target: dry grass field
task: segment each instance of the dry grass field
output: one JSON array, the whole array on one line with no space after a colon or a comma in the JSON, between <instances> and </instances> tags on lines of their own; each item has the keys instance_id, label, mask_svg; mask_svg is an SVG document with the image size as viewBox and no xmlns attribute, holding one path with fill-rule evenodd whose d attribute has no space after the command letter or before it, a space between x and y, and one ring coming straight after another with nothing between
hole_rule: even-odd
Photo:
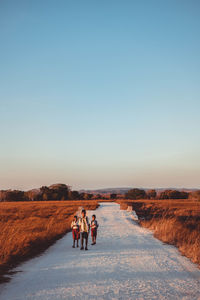
<instances>
[{"instance_id":1,"label":"dry grass field","mask_svg":"<svg viewBox=\"0 0 200 300\"><path fill-rule=\"evenodd\" d=\"M153 230L155 237L156 237L166 243L174 245L179 249L181 253L189 258L200 266L200 202L188 200L128 200L127 202L119 201L122 209L126 209L128 205L132 205L138 216L140 220L140 224L145 227Z\"/></svg>"},{"instance_id":2,"label":"dry grass field","mask_svg":"<svg viewBox=\"0 0 200 300\"><path fill-rule=\"evenodd\" d=\"M22 261L33 256L38 254L45 249L59 238L63 236L66 232L70 231L70 227L73 216L80 206L94 211L98 206L98 201L94 200L84 201L59 201L37 202L4 202L0 203L0 229L1 227L0 236L0 281L4 281L6 279L2 275Z\"/></svg>"},{"instance_id":3,"label":"dry grass field","mask_svg":"<svg viewBox=\"0 0 200 300\"><path fill-rule=\"evenodd\" d=\"M6 279L5 274L10 272L11 268L23 261L29 258L39 254L60 238L70 230L70 226L74 213L81 207L92 210L96 209L100 202L106 202L111 200L99 200L54 201L30 202L1 202L0 205L0 266L0 282ZM188 200L128 200L122 199L116 201L120 204L122 209L126 209L128 205L132 205L139 217L141 225L153 230L155 236L164 242L177 246L183 255L187 256L194 262L200 265L200 239L199 235L200 229L200 202Z\"/></svg>"}]
</instances>

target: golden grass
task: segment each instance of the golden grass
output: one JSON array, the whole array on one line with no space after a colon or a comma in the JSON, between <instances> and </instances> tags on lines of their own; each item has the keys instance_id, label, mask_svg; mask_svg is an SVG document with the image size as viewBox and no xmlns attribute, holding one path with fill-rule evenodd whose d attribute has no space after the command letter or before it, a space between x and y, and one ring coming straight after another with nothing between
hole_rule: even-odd
<instances>
[{"instance_id":1,"label":"golden grass","mask_svg":"<svg viewBox=\"0 0 200 300\"><path fill-rule=\"evenodd\" d=\"M145 227L153 230L155 237L156 237L166 243L174 245L179 249L181 253L189 258L200 266L200 202L188 200L128 200L127 202L119 201L122 209L126 209L128 205L132 205L140 219L140 224Z\"/></svg>"},{"instance_id":2,"label":"golden grass","mask_svg":"<svg viewBox=\"0 0 200 300\"><path fill-rule=\"evenodd\" d=\"M0 275L4 274L6 271L15 266L20 262L39 253L44 250L56 240L61 237L67 232L70 231L70 225L74 214L80 206L92 210L98 208L98 201L94 200L82 201L59 201L37 202L6 202L0 203L0 229L1 227L0 236Z\"/></svg>"}]
</instances>

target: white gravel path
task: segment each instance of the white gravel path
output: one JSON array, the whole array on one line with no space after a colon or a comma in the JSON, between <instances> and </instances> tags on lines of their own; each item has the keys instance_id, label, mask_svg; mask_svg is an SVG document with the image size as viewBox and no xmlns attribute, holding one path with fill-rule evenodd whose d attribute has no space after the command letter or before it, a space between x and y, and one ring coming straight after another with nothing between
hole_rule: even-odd
<instances>
[{"instance_id":1,"label":"white gravel path","mask_svg":"<svg viewBox=\"0 0 200 300\"><path fill-rule=\"evenodd\" d=\"M100 207L95 211L100 226L98 234L97 245L89 247L89 251L81 251L78 249L72 249L72 243L71 232L51 247L43 254L23 264L17 268L18 272L9 283L0 286L0 300L52 300L75 299L168 299L192 299L190 300L200 299L200 270L186 258L180 255L177 249L171 246L165 244L154 238L151 232L139 226L133 222L130 216L131 212L120 211L119 205L112 203L102 203ZM87 212L89 216L95 212Z\"/></svg>"}]
</instances>

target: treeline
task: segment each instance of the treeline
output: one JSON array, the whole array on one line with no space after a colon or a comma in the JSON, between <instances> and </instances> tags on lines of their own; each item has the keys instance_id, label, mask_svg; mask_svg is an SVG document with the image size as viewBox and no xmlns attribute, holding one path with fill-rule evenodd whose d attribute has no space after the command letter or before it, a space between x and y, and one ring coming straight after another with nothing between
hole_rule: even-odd
<instances>
[{"instance_id":1,"label":"treeline","mask_svg":"<svg viewBox=\"0 0 200 300\"><path fill-rule=\"evenodd\" d=\"M187 199L200 200L200 190L193 192L189 192L174 190L165 190L161 192L157 192L155 189L147 190L137 188L131 189L124 195L117 194L113 193L105 195L106 194L94 194L86 192L80 192L71 190L70 186L63 184L54 184L50 186L43 186L40 188L27 191L13 190L0 190L0 202L27 201L48 201L75 200L79 200L108 199L112 200L125 198L126 199L131 199L135 200L140 199Z\"/></svg>"},{"instance_id":2,"label":"treeline","mask_svg":"<svg viewBox=\"0 0 200 300\"><path fill-rule=\"evenodd\" d=\"M200 200L200 191L190 192L181 191L177 190L165 190L159 193L157 193L155 189L154 189L147 191L140 189L135 188L130 190L125 194L125 198L127 199L131 199L135 200L140 199L189 199Z\"/></svg>"},{"instance_id":3,"label":"treeline","mask_svg":"<svg viewBox=\"0 0 200 300\"><path fill-rule=\"evenodd\" d=\"M66 200L89 200L95 197L93 196L95 195L88 193L80 193L77 191L72 191L68 185L62 184L55 184L48 187L49 186L42 186L41 188L28 191L12 190L1 190L0 193L0 201L2 202L23 201L37 201Z\"/></svg>"}]
</instances>

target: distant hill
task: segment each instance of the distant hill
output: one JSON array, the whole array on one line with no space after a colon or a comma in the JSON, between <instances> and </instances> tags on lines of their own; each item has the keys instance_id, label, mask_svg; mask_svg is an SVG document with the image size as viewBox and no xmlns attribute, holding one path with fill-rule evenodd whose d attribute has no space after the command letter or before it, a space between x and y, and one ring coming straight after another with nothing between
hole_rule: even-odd
<instances>
[{"instance_id":1,"label":"distant hill","mask_svg":"<svg viewBox=\"0 0 200 300\"><path fill-rule=\"evenodd\" d=\"M109 193L123 194L127 193L129 190L133 188L134 187L126 187L120 188L121 187L117 188L111 188L93 189L82 189L78 192L84 193L101 194L111 194ZM174 188L168 187L170 188L153 188L157 191L155 192L161 192L165 190L176 190L188 192L192 192L197 190L199 189L191 188ZM152 189L150 188L140 188L143 189L146 191Z\"/></svg>"}]
</instances>

